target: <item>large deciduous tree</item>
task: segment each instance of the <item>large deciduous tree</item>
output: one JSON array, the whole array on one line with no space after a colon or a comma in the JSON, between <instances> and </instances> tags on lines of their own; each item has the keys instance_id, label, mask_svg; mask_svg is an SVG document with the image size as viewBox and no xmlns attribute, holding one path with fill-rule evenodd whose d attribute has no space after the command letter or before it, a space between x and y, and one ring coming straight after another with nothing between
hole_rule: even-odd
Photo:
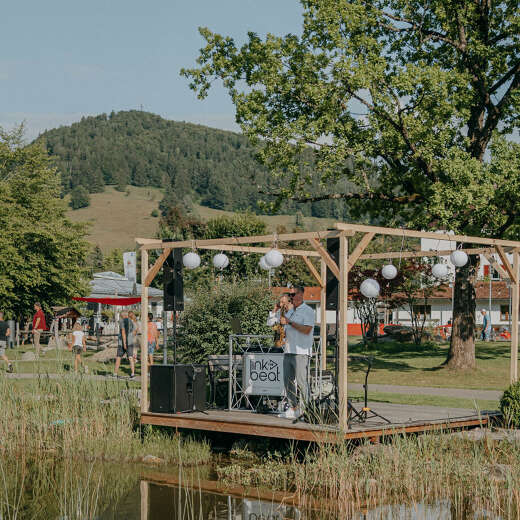
<instances>
[{"instance_id":1,"label":"large deciduous tree","mask_svg":"<svg viewBox=\"0 0 520 520\"><path fill-rule=\"evenodd\" d=\"M86 289L84 266L89 247L85 239L86 231L84 225L69 221L65 216L65 203L60 198L60 175L52 166L46 152L41 145L23 146L21 129L9 132L0 129L0 307L8 316L21 318L33 312L33 302L40 301L47 307L65 303L72 297L83 293Z\"/></svg>"},{"instance_id":2,"label":"large deciduous tree","mask_svg":"<svg viewBox=\"0 0 520 520\"><path fill-rule=\"evenodd\" d=\"M302 0L304 15L302 35L268 36L263 40L254 32L240 49L231 38L200 29L207 44L201 51L197 68L183 71L201 98L205 97L213 79L221 78L236 107L236 118L249 138L260 147L259 156L279 180L276 202L291 198L301 201L342 198L353 210L370 211L382 222L432 229L448 229L468 234L502 237L514 236L518 228L520 209L520 146L508 137L518 129L520 101L520 18L517 0ZM460 368L474 367L474 340L475 316L473 279L475 266L474 262L457 272L455 287L456 298L449 366ZM301 152L310 146L314 150L315 164L323 186L323 195L311 197L307 188L314 180ZM357 186L349 191L327 191L327 186L337 186L341 177Z\"/></svg>"}]
</instances>

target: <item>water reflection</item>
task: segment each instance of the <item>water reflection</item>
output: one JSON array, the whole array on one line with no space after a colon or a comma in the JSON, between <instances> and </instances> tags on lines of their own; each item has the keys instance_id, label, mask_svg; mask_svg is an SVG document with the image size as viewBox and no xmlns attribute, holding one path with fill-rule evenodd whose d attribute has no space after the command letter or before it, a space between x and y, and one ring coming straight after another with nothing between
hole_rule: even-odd
<instances>
[{"instance_id":1,"label":"water reflection","mask_svg":"<svg viewBox=\"0 0 520 520\"><path fill-rule=\"evenodd\" d=\"M241 497L204 491L202 489L190 488L182 486L168 486L142 481L141 486L141 520L165 519L180 519L231 520L299 520L304 518L296 507L271 501Z\"/></svg>"},{"instance_id":2,"label":"water reflection","mask_svg":"<svg viewBox=\"0 0 520 520\"><path fill-rule=\"evenodd\" d=\"M15 460L5 461L0 458L0 519L39 519L151 520L331 520L335 519L370 520L462 520L501 519L494 514L473 510L470 496L458 509L448 500L427 504L403 505L386 505L363 511L336 513L333 504L316 500L300 502L306 498L263 489L251 488L236 485L226 486L216 480L210 467L177 468L171 473L164 473L137 465L67 462L54 459L34 461ZM304 509L303 504L313 506Z\"/></svg>"}]
</instances>

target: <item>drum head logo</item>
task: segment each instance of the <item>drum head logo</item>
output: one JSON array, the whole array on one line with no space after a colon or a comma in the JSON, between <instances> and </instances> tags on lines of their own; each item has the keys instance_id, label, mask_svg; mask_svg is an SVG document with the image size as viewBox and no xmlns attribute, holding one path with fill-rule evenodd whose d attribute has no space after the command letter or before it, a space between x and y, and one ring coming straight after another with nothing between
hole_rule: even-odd
<instances>
[{"instance_id":1,"label":"drum head logo","mask_svg":"<svg viewBox=\"0 0 520 520\"><path fill-rule=\"evenodd\" d=\"M267 381L276 382L280 381L280 371L278 363L271 359L261 359L257 360L251 360L250 365L250 372L249 376L251 381L260 381L264 382Z\"/></svg>"},{"instance_id":2,"label":"drum head logo","mask_svg":"<svg viewBox=\"0 0 520 520\"><path fill-rule=\"evenodd\" d=\"M244 356L244 367L243 376L245 393L255 395L284 395L283 372L283 354L275 354L267 353L255 354L251 353Z\"/></svg>"}]
</instances>

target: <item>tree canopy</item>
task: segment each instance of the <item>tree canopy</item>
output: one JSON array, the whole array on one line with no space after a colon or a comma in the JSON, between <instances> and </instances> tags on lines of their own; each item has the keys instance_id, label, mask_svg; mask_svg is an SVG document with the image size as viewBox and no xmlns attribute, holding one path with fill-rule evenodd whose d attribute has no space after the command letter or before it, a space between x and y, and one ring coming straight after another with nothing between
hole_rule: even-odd
<instances>
[{"instance_id":1,"label":"tree canopy","mask_svg":"<svg viewBox=\"0 0 520 520\"><path fill-rule=\"evenodd\" d=\"M215 79L221 79L236 107L236 119L250 140L260 148L259 155L279 185L273 192L276 207L286 199L301 201L345 200L352 216L366 211L381 223L423 228L451 230L469 235L515 237L520 223L520 145L510 138L519 129L520 89L520 16L517 0L491 2L485 0L301 0L304 9L302 34L279 37L268 33L265 40L250 32L246 43L239 48L233 39L200 29L207 45L199 51L198 67L181 71L203 99ZM457 272L450 367L474 367L475 301L473 283L475 261ZM313 160L324 192L316 196L309 189L315 181L304 154L312 148ZM355 187L347 190L329 189L343 179ZM463 358L454 354L454 348L473 352Z\"/></svg>"},{"instance_id":2,"label":"tree canopy","mask_svg":"<svg viewBox=\"0 0 520 520\"><path fill-rule=\"evenodd\" d=\"M220 77L235 103L237 120L251 140L261 148L260 156L279 179L278 203L287 197L306 202L330 198L348 200L350 206L417 227L433 226L476 234L503 235L513 232L520 214L518 167L520 163L520 146L504 137L518 128L520 101L520 18L517 1L494 2L469 0L303 0L304 18L302 35L268 36L263 40L254 32L240 49L231 38L200 29L208 45L201 49L198 68L183 71L201 98L205 97L212 81ZM312 180L302 163L302 152L312 147L323 188L343 177L355 184L355 190L311 195L309 187Z\"/></svg>"},{"instance_id":3,"label":"tree canopy","mask_svg":"<svg viewBox=\"0 0 520 520\"><path fill-rule=\"evenodd\" d=\"M46 307L66 303L69 298L85 293L84 266L89 247L85 239L86 231L84 225L71 222L65 216L65 204L60 198L60 176L52 166L46 152L41 145L22 146L22 129L8 132L0 129L0 307L10 317L21 317L31 312L35 301L40 301Z\"/></svg>"}]
</instances>

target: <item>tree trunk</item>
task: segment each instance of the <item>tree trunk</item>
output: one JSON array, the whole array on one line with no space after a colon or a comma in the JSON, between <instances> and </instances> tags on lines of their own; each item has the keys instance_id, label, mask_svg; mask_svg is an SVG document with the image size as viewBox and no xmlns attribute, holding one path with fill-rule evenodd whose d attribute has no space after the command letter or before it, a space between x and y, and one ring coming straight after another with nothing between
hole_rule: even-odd
<instances>
[{"instance_id":1,"label":"tree trunk","mask_svg":"<svg viewBox=\"0 0 520 520\"><path fill-rule=\"evenodd\" d=\"M476 280L478 260L478 256L472 255L466 265L460 268L456 268L456 272L454 290L454 300L452 326L452 332L449 352L445 364L448 368L457 369L474 369L476 364L475 355L475 308L476 302L474 284Z\"/></svg>"}]
</instances>

